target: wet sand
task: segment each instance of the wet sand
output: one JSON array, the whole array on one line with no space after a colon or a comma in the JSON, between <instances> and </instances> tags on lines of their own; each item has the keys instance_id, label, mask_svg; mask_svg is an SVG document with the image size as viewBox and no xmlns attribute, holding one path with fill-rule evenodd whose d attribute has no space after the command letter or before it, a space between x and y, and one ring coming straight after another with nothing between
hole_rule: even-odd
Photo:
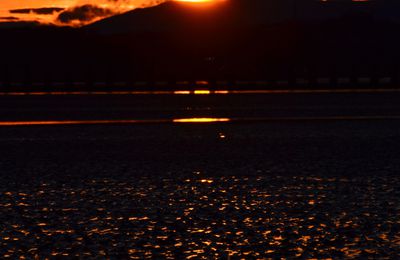
<instances>
[{"instance_id":1,"label":"wet sand","mask_svg":"<svg viewBox=\"0 0 400 260\"><path fill-rule=\"evenodd\" d=\"M44 258L55 256L93 258L100 257L141 259L146 258L260 258L270 257L335 258L339 259L355 257L396 258L400 252L400 174L400 120L383 120L341 121L328 121L235 123L194 125L158 124L145 125L0 127L0 167L1 171L0 192L0 256L13 259L19 256Z\"/></svg>"}]
</instances>

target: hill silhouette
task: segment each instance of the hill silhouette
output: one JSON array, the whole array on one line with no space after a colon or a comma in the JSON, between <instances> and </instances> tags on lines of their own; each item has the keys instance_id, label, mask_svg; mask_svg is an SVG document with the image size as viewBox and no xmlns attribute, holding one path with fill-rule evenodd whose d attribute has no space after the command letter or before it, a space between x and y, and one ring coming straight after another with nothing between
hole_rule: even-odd
<instances>
[{"instance_id":1,"label":"hill silhouette","mask_svg":"<svg viewBox=\"0 0 400 260\"><path fill-rule=\"evenodd\" d=\"M105 19L87 26L90 29L99 33L110 34L158 31L173 31L185 29L204 28L208 29L217 27L227 28L248 27L283 23L291 21L302 22L318 22L346 17L351 17L358 18L367 17L377 20L396 22L400 22L400 2L395 0L379 0L367 2L355 2L348 0L340 0L324 2L311 0L229 0L213 3L185 3L172 1L161 4L157 6L143 9L136 9L132 11Z\"/></svg>"},{"instance_id":2,"label":"hill silhouette","mask_svg":"<svg viewBox=\"0 0 400 260\"><path fill-rule=\"evenodd\" d=\"M335 2L329 4L306 0L298 0L296 7L290 0L232 0L214 4L208 7L195 6L185 3L168 2L152 8L140 9L105 19L83 28L38 27L1 29L0 34L5 41L0 41L0 48L5 51L0 62L0 84L14 89L19 86L33 88L63 86L67 88L85 85L91 88L102 82L110 88L116 88L114 82L122 82L128 87L139 81L157 82L166 81L173 88L176 81L189 81L206 80L211 82L226 81L233 85L235 81L256 81L275 82L280 79L292 82L289 87L297 87L293 82L298 78L309 79L309 87L319 87L313 83L319 77L336 79L342 77L352 78L351 86L355 86L355 79L359 77L372 77L371 85L380 78L390 78L392 86L398 86L400 53L398 49L400 42L400 27L397 20L399 4L391 0L366 3ZM272 82L263 87L275 87ZM146 88L155 86L151 83ZM333 82L331 87L338 87Z\"/></svg>"}]
</instances>

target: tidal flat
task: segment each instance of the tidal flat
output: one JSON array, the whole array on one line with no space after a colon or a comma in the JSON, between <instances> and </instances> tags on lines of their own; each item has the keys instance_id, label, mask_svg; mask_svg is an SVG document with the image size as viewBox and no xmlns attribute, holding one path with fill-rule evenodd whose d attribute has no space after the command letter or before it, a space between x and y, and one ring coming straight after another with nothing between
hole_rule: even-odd
<instances>
[{"instance_id":1,"label":"tidal flat","mask_svg":"<svg viewBox=\"0 0 400 260\"><path fill-rule=\"evenodd\" d=\"M388 121L327 122L286 122L246 124L164 125L43 127L17 127L1 128L0 235L0 255L4 258L35 258L72 257L121 259L166 258L170 259L197 258L306 258L397 258L400 252L400 187L399 122Z\"/></svg>"}]
</instances>

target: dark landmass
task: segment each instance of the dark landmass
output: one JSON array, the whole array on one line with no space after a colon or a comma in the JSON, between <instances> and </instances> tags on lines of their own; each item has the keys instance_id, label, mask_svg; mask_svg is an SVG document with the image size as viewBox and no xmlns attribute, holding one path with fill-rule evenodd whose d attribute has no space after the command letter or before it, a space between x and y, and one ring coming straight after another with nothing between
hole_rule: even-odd
<instances>
[{"instance_id":1,"label":"dark landmass","mask_svg":"<svg viewBox=\"0 0 400 260\"><path fill-rule=\"evenodd\" d=\"M400 8L400 3L395 0L380 0L367 2L346 0L325 2L310 0L230 0L213 3L204 3L200 8L198 4L182 3L171 1L153 7L135 10L98 21L86 27L103 34L122 34L147 31L175 31L181 29L201 29L208 31L216 27L228 29L276 24L289 22L319 22L344 18L358 19L367 18L379 21L385 21L400 22L400 16L397 12Z\"/></svg>"},{"instance_id":2,"label":"dark landmass","mask_svg":"<svg viewBox=\"0 0 400 260\"><path fill-rule=\"evenodd\" d=\"M0 32L5 38L3 39L8 39L5 41L12 42L13 42L13 39L9 39L8 37L10 36L8 33L14 30L20 30L20 29L24 30L28 28L30 29L34 28L38 29L42 27L43 25L36 21L0 21L0 30L5 30ZM5 60L1 63L5 66L10 62L9 60ZM4 77L5 76L1 77L3 79Z\"/></svg>"},{"instance_id":3,"label":"dark landmass","mask_svg":"<svg viewBox=\"0 0 400 260\"><path fill-rule=\"evenodd\" d=\"M395 87L399 84L400 28L395 12L399 7L398 1L375 1L371 3L316 3L312 1L299 2L297 6L290 5L286 0L278 5L275 1L247 1L237 0L219 3L212 7L200 9L186 4L169 2L152 8L140 9L106 19L83 28L64 28L44 26L1 30L2 38L8 40L0 42L0 46L5 52L0 63L0 82L4 91L19 89L37 89L41 87L54 90L56 83L65 83L63 88L69 89L77 82L86 84L86 88L94 88L95 82L102 82L109 86L116 82L122 82L133 89L133 82L144 81L149 82L166 81L169 88L175 88L176 82L206 80L213 86L216 81L226 81L228 87L235 88L235 81L264 81L262 88L277 88L277 81L286 80L290 88L306 88L339 87L340 78L349 78L344 87L380 87L379 82L384 80L387 86ZM318 78L328 78L328 83L319 83ZM366 83L360 84L360 78L367 78Z\"/></svg>"}]
</instances>

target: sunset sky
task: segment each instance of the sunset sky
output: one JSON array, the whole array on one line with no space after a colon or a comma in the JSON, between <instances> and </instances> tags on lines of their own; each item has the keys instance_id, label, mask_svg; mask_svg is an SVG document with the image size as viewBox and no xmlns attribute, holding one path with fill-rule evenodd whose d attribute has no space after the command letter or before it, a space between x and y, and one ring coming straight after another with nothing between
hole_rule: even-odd
<instances>
[{"instance_id":1,"label":"sunset sky","mask_svg":"<svg viewBox=\"0 0 400 260\"><path fill-rule=\"evenodd\" d=\"M9 20L12 18L17 18L20 20L32 20L44 22L44 23L49 22L49 23L56 22L58 16L60 12L56 12L51 15L36 14L31 12L30 14L10 13L9 11L13 9L38 8L51 7L64 8L68 9L89 4L95 6L106 9L109 9L116 13L130 10L138 7L154 5L164 0L55 0L3 0L0 4L0 21L4 21Z\"/></svg>"},{"instance_id":2,"label":"sunset sky","mask_svg":"<svg viewBox=\"0 0 400 260\"><path fill-rule=\"evenodd\" d=\"M43 23L48 23L62 25L73 25L78 26L90 23L100 19L131 10L140 7L146 7L158 4L167 1L203 2L216 1L226 1L224 0L3 0L0 4L0 22L21 21L37 21ZM46 10L46 13L35 11L38 8L60 8L56 10ZM340 0L343 2L369 2L369 0ZM11 12L9 10L22 9L27 9L27 8L32 10L17 11ZM320 0L321 3L331 1L329 0Z\"/></svg>"}]
</instances>

